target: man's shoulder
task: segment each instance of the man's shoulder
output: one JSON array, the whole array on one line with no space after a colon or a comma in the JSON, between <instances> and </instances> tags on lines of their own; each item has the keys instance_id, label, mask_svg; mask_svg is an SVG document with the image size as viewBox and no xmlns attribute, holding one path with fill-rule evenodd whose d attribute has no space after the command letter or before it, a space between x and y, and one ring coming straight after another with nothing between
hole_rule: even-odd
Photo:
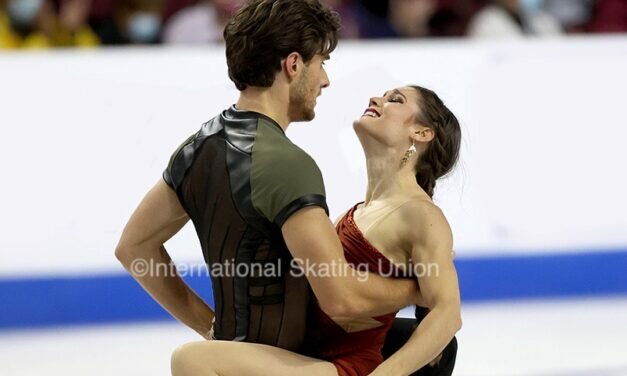
<instances>
[{"instance_id":1,"label":"man's shoulder","mask_svg":"<svg viewBox=\"0 0 627 376\"><path fill-rule=\"evenodd\" d=\"M284 135L280 134L272 125L267 125L263 119L260 119L260 127L258 136L253 149L253 162L257 161L265 165L270 168L279 168L312 169L319 170L315 160L304 150L290 140Z\"/></svg>"},{"instance_id":2,"label":"man's shoulder","mask_svg":"<svg viewBox=\"0 0 627 376\"><path fill-rule=\"evenodd\" d=\"M258 138L252 150L251 187L253 203L266 217L280 226L284 223L287 218L302 207L314 205L321 206L328 212L326 207L324 182L320 169L311 156L302 149L287 139L280 128L272 124L266 124L260 119Z\"/></svg>"},{"instance_id":3,"label":"man's shoulder","mask_svg":"<svg viewBox=\"0 0 627 376\"><path fill-rule=\"evenodd\" d=\"M282 177L284 181L291 178L296 179L302 179L308 176L315 177L315 179L321 179L321 172L319 167L313 158L306 152L294 144L288 143L279 145L275 145L271 148L265 148L261 147L257 149L253 148L252 162L253 166L253 170L264 173L274 178L278 178Z\"/></svg>"}]
</instances>

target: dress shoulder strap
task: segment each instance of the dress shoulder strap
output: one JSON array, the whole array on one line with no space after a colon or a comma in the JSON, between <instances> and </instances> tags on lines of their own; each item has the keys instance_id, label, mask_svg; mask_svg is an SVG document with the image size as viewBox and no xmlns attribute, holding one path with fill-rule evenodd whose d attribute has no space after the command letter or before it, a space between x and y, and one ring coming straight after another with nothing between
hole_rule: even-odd
<instances>
[{"instance_id":1,"label":"dress shoulder strap","mask_svg":"<svg viewBox=\"0 0 627 376\"><path fill-rule=\"evenodd\" d=\"M388 217L393 213L409 202L413 200L414 199L411 199L404 201L399 204L394 206L389 210L383 214L378 218L371 223L368 227L364 229L363 233L366 234L376 225L378 224L384 219Z\"/></svg>"}]
</instances>

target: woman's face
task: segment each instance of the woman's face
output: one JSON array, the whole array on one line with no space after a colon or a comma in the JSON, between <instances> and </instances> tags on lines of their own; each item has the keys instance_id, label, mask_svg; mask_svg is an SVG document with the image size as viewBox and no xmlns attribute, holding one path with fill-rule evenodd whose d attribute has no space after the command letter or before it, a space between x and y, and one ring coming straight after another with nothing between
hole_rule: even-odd
<instances>
[{"instance_id":1,"label":"woman's face","mask_svg":"<svg viewBox=\"0 0 627 376\"><path fill-rule=\"evenodd\" d=\"M369 104L362 116L354 122L354 129L360 138L364 137L371 138L388 147L407 149L412 143L412 136L418 129L416 122L416 118L420 110L418 105L419 99L417 91L410 87L402 87L388 91L381 97L374 97L370 99Z\"/></svg>"}]
</instances>

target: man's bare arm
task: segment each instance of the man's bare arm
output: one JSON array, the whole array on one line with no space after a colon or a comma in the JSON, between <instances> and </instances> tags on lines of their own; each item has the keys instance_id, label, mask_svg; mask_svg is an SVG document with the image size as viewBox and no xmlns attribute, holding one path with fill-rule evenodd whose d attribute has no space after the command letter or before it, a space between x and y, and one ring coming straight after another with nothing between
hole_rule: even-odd
<instances>
[{"instance_id":1,"label":"man's bare arm","mask_svg":"<svg viewBox=\"0 0 627 376\"><path fill-rule=\"evenodd\" d=\"M331 316L358 317L371 317L385 314L399 310L409 305L418 303L420 299L417 282L409 280L396 280L382 277L371 272L365 280L355 273L342 273L330 277L307 275L308 280L323 310ZM312 265L317 265L334 262L338 265L337 270L344 271L348 265L344 255L342 246L333 225L322 208L316 207L306 207L293 214L285 223L282 228L283 236L290 251L294 257Z\"/></svg>"},{"instance_id":2,"label":"man's bare arm","mask_svg":"<svg viewBox=\"0 0 627 376\"><path fill-rule=\"evenodd\" d=\"M179 202L175 192L161 178L154 187L148 192L127 223L115 251L116 257L146 291L174 317L206 338L212 326L214 313L208 305L188 286L178 274L174 265L163 244L173 236L188 222L189 218ZM145 272L141 267L151 265L160 272L153 275Z\"/></svg>"}]
</instances>

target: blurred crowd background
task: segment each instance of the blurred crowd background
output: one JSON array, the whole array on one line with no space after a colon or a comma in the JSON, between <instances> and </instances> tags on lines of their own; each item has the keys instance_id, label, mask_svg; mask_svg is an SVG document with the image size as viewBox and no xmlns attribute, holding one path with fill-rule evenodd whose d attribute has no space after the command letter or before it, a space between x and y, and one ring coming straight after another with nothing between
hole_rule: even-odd
<instances>
[{"instance_id":1,"label":"blurred crowd background","mask_svg":"<svg viewBox=\"0 0 627 376\"><path fill-rule=\"evenodd\" d=\"M627 31L627 0L321 0L340 13L343 19L342 39L457 37L484 38L517 38L529 36L545 36L578 33L618 33ZM221 42L224 23L246 0L0 0L0 48L9 49L21 48L84 47L136 44L201 44Z\"/></svg>"}]
</instances>

